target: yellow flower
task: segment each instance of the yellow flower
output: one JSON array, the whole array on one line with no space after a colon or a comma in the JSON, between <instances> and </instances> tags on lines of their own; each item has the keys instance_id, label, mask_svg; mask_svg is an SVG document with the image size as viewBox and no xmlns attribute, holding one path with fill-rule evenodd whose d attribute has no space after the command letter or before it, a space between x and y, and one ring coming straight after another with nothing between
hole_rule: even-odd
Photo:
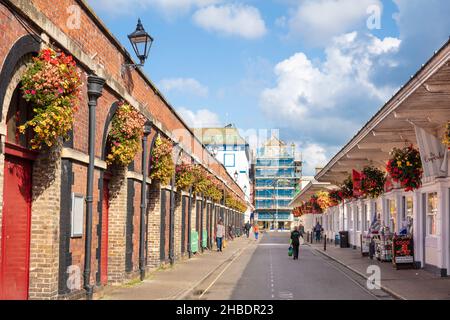
<instances>
[{"instance_id":1,"label":"yellow flower","mask_svg":"<svg viewBox=\"0 0 450 320\"><path fill-rule=\"evenodd\" d=\"M412 166L410 162L408 161L407 160L407 165L408 167Z\"/></svg>"},{"instance_id":2,"label":"yellow flower","mask_svg":"<svg viewBox=\"0 0 450 320\"><path fill-rule=\"evenodd\" d=\"M402 162L401 161L397 161L398 168L399 167L403 166L402 165Z\"/></svg>"}]
</instances>

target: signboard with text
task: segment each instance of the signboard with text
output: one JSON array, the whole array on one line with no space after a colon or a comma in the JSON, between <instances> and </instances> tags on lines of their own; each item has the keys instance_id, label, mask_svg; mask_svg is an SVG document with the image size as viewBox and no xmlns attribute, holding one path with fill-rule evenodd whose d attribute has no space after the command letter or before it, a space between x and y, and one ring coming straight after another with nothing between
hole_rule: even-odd
<instances>
[{"instance_id":1,"label":"signboard with text","mask_svg":"<svg viewBox=\"0 0 450 320\"><path fill-rule=\"evenodd\" d=\"M394 265L414 264L414 246L412 237L395 237L393 240L393 261Z\"/></svg>"}]
</instances>

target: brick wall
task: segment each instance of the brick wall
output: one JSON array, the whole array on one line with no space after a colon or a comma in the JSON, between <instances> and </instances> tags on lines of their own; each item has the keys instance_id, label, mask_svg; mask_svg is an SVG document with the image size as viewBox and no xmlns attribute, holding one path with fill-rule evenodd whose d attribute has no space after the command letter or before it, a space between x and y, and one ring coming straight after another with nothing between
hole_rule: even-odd
<instances>
[{"instance_id":1,"label":"brick wall","mask_svg":"<svg viewBox=\"0 0 450 320\"><path fill-rule=\"evenodd\" d=\"M182 141L184 147L188 148L191 154L185 154L185 161L190 162L192 156L204 163L209 163L209 168L221 177L236 192L242 196L242 192L228 174L223 166L214 159L193 136L185 124L149 80L138 69L121 76L121 66L128 58L121 48L84 5L83 1L71 0L52 1L44 0L10 0L16 11L29 17L28 24L44 37L48 35L55 46L64 49L78 59L82 80L85 85L89 71L82 66L88 66L106 76L107 84L96 108L95 152L98 161L105 160L103 144L108 128L107 120L114 103L123 99L128 100L150 119L154 120L157 130L176 137L180 131L188 137ZM71 205L60 212L60 195L62 189L86 196L87 164L82 158L88 151L88 126L87 87L83 84L79 107L72 135L74 139L63 146L79 153L81 158L64 158L70 165L74 179L63 179L64 183L74 184L61 189L61 160L57 157L51 160L43 153L34 165L31 244L30 298L54 298L58 296L58 281L66 281L60 275L65 271L60 268L59 245L64 242L63 260L67 254L67 262L79 268L83 274L85 234L80 238L70 238L67 228L60 234L60 215L64 214L65 220L70 213ZM108 275L110 284L119 284L125 280L127 209L128 204L126 170L113 170L110 183L108 263ZM149 189L149 204L147 220L147 260L149 268L160 266L161 206L161 187L155 182ZM101 185L105 172L110 170L97 167L94 176L91 283L98 283L100 244L100 223L102 216ZM11 47L27 32L8 9L0 3L0 72L4 67L4 61ZM132 273L138 270L139 261L140 199L140 181L133 181L134 187L131 246ZM175 252L178 259L181 253L181 201L177 195L175 215ZM69 17L66 8L74 4L81 8L81 29L69 29L66 22ZM7 92L0 129L4 125L9 103L8 95L16 87L25 68L23 61L17 66L18 72ZM3 207L3 179L4 155L0 153L0 227ZM133 173L141 173L141 152L134 159ZM196 202L192 201L192 230L196 225ZM206 229L206 210L202 226ZM154 129L149 142L156 133ZM186 235L190 232L186 226Z\"/></svg>"},{"instance_id":2,"label":"brick wall","mask_svg":"<svg viewBox=\"0 0 450 320\"><path fill-rule=\"evenodd\" d=\"M149 195L148 218L147 234L148 240L148 261L147 263L150 268L155 268L159 267L160 263L160 231L161 208L161 189L159 183L155 183L150 186Z\"/></svg>"},{"instance_id":3,"label":"brick wall","mask_svg":"<svg viewBox=\"0 0 450 320\"><path fill-rule=\"evenodd\" d=\"M176 192L175 197L175 210L174 214L175 218L174 243L174 251L175 259L177 260L181 258L181 239L183 235L182 234L182 201L182 196L181 192Z\"/></svg>"},{"instance_id":4,"label":"brick wall","mask_svg":"<svg viewBox=\"0 0 450 320\"><path fill-rule=\"evenodd\" d=\"M30 299L48 299L55 298L58 294L59 238L59 217L61 170L61 162L60 158L61 146L57 146L46 152L42 152L33 166L33 175L32 198L33 202L31 218L30 263L29 295Z\"/></svg>"},{"instance_id":5,"label":"brick wall","mask_svg":"<svg viewBox=\"0 0 450 320\"><path fill-rule=\"evenodd\" d=\"M125 244L126 234L125 230L126 226L127 198L127 188L126 169L115 169L109 184L110 195L109 216L109 230L108 235L109 239L108 262L108 281L112 284L118 284L122 283L125 277Z\"/></svg>"}]
</instances>

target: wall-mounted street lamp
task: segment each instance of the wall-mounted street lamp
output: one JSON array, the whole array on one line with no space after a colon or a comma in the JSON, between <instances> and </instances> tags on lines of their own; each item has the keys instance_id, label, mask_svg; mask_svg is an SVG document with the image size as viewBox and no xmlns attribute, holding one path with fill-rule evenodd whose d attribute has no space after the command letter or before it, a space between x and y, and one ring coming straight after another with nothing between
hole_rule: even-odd
<instances>
[{"instance_id":1,"label":"wall-mounted street lamp","mask_svg":"<svg viewBox=\"0 0 450 320\"><path fill-rule=\"evenodd\" d=\"M140 64L123 64L123 71L127 69L135 69L144 66L149 54L152 44L154 40L152 36L146 32L144 28L140 19L139 18L137 26L135 31L128 36L128 37L135 53L139 60Z\"/></svg>"},{"instance_id":2,"label":"wall-mounted street lamp","mask_svg":"<svg viewBox=\"0 0 450 320\"><path fill-rule=\"evenodd\" d=\"M239 177L239 173L236 171L234 174L234 178L237 183Z\"/></svg>"}]
</instances>

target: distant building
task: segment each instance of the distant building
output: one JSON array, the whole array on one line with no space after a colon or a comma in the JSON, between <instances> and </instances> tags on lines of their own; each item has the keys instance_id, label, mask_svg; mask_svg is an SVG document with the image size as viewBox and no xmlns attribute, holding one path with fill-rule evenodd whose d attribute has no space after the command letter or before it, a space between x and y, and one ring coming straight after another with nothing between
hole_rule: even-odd
<instances>
[{"instance_id":1,"label":"distant building","mask_svg":"<svg viewBox=\"0 0 450 320\"><path fill-rule=\"evenodd\" d=\"M274 230L290 230L293 220L292 209L289 205L294 197L302 175L302 161L296 157L295 146L294 144L289 148L285 143L274 136L264 144L256 156L255 175L255 206L256 210L255 221L263 228Z\"/></svg>"},{"instance_id":2,"label":"distant building","mask_svg":"<svg viewBox=\"0 0 450 320\"><path fill-rule=\"evenodd\" d=\"M248 204L253 204L252 193L252 179L250 167L251 157L252 156L248 142L241 136L237 128L232 125L229 125L223 128L198 128L194 129L194 133L212 154L224 165L228 172L235 180L245 193ZM251 209L249 209L245 216L245 221L250 221Z\"/></svg>"}]
</instances>

